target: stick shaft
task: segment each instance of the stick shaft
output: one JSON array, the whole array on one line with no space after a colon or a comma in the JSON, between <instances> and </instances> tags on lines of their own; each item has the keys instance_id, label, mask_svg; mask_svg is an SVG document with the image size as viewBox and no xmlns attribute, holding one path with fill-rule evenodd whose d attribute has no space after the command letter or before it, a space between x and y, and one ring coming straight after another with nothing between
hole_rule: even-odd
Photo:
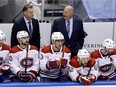
<instances>
[{"instance_id":1,"label":"stick shaft","mask_svg":"<svg viewBox=\"0 0 116 87\"><path fill-rule=\"evenodd\" d=\"M25 65L25 75L27 72L27 64L28 56L28 52L29 44L27 44L26 52L26 56Z\"/></svg>"}]
</instances>

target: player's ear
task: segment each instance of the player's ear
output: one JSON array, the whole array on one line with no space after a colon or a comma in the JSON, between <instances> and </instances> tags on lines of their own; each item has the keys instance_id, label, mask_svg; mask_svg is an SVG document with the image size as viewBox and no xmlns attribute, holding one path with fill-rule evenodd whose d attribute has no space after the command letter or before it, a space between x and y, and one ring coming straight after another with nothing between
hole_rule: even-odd
<instances>
[{"instance_id":1,"label":"player's ear","mask_svg":"<svg viewBox=\"0 0 116 87\"><path fill-rule=\"evenodd\" d=\"M26 11L24 11L23 14L26 15Z\"/></svg>"},{"instance_id":2,"label":"player's ear","mask_svg":"<svg viewBox=\"0 0 116 87\"><path fill-rule=\"evenodd\" d=\"M20 44L20 39L19 38L17 39Z\"/></svg>"}]
</instances>

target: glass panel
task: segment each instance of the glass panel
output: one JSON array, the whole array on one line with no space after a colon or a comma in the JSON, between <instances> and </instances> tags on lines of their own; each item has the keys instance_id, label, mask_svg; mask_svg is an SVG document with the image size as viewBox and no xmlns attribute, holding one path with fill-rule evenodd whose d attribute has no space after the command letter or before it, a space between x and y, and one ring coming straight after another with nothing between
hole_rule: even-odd
<instances>
[{"instance_id":1,"label":"glass panel","mask_svg":"<svg viewBox=\"0 0 116 87\"><path fill-rule=\"evenodd\" d=\"M90 19L102 19L100 20L107 19L105 20L109 21L107 20L112 21L111 19L114 19L115 21L116 15L116 0L82 0L84 4L85 9L86 8L88 15Z\"/></svg>"},{"instance_id":2,"label":"glass panel","mask_svg":"<svg viewBox=\"0 0 116 87\"><path fill-rule=\"evenodd\" d=\"M15 21L21 17L22 17L22 13L21 11L24 5L30 3L30 1L32 2L31 3L34 7L35 14L34 17L41 21L39 22L44 22L45 20L51 22L55 19L61 17L62 17L63 10L65 6L70 5L74 7L74 14L76 15L84 21L86 22L99 21L115 21L116 19L116 0L5 0L0 0L0 23L7 23Z\"/></svg>"}]
</instances>

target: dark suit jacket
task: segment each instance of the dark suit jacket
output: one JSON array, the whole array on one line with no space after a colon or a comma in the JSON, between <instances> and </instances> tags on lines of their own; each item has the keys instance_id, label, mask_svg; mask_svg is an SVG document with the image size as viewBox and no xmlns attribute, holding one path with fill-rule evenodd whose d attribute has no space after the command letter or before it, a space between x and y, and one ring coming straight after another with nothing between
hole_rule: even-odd
<instances>
[{"instance_id":1,"label":"dark suit jacket","mask_svg":"<svg viewBox=\"0 0 116 87\"><path fill-rule=\"evenodd\" d=\"M81 49L83 47L84 39L84 33L82 20L75 16L73 18L73 29L71 38L69 40L68 34L66 29L65 20L66 19L62 18L54 20L54 22L52 28L52 32L51 33L59 31L60 32L64 35L65 42L64 43L71 51L71 53L76 55L79 49Z\"/></svg>"},{"instance_id":2,"label":"dark suit jacket","mask_svg":"<svg viewBox=\"0 0 116 87\"><path fill-rule=\"evenodd\" d=\"M20 31L24 30L28 32L29 33L28 29L25 22L24 18L21 18L21 19L15 22L12 28L11 39L11 48L14 47L14 46L19 44L17 38L16 38L18 30L19 31ZM32 20L33 28L32 38L30 38L30 42L28 42L32 45L36 46L38 49L39 51L40 47L40 33L38 20L37 20L33 18Z\"/></svg>"}]
</instances>

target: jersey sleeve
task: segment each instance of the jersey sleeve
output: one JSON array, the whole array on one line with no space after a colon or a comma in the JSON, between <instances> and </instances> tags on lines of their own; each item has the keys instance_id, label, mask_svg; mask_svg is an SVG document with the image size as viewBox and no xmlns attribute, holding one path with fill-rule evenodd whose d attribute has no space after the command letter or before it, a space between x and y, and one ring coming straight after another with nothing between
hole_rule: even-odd
<instances>
[{"instance_id":1,"label":"jersey sleeve","mask_svg":"<svg viewBox=\"0 0 116 87\"><path fill-rule=\"evenodd\" d=\"M47 71L48 69L47 70L46 65L48 61L47 53L45 53L41 51L40 54L41 58L40 56L40 69L43 71Z\"/></svg>"},{"instance_id":2,"label":"jersey sleeve","mask_svg":"<svg viewBox=\"0 0 116 87\"><path fill-rule=\"evenodd\" d=\"M92 68L91 66L91 69L90 74L94 75L96 78L97 81L97 78L99 75L97 61Z\"/></svg>"},{"instance_id":3,"label":"jersey sleeve","mask_svg":"<svg viewBox=\"0 0 116 87\"><path fill-rule=\"evenodd\" d=\"M9 51L7 51L5 57L4 63L7 64L9 63Z\"/></svg>"},{"instance_id":4,"label":"jersey sleeve","mask_svg":"<svg viewBox=\"0 0 116 87\"><path fill-rule=\"evenodd\" d=\"M81 74L77 71L81 71L78 69L80 69L80 65L78 61L77 62L77 57L76 56L74 57L69 61L69 66L68 64L69 70L69 76L72 80L73 81L77 81L77 77Z\"/></svg>"},{"instance_id":5,"label":"jersey sleeve","mask_svg":"<svg viewBox=\"0 0 116 87\"><path fill-rule=\"evenodd\" d=\"M14 73L16 75L18 71L22 70L20 68L20 66L18 62L18 53L10 53L9 62L10 68L13 74Z\"/></svg>"},{"instance_id":6,"label":"jersey sleeve","mask_svg":"<svg viewBox=\"0 0 116 87\"><path fill-rule=\"evenodd\" d=\"M3 64L1 65L7 64L8 66L9 59L9 55L10 47L6 44L3 43L1 51L1 55L0 53L1 57L3 56Z\"/></svg>"},{"instance_id":7,"label":"jersey sleeve","mask_svg":"<svg viewBox=\"0 0 116 87\"><path fill-rule=\"evenodd\" d=\"M114 66L115 70L116 68L116 55L112 55L111 57L113 62L112 62Z\"/></svg>"},{"instance_id":8,"label":"jersey sleeve","mask_svg":"<svg viewBox=\"0 0 116 87\"><path fill-rule=\"evenodd\" d=\"M79 75L78 71L77 73L78 68L75 68L69 64L68 68L69 66L69 76L72 80L73 81L77 81L77 78Z\"/></svg>"}]
</instances>

